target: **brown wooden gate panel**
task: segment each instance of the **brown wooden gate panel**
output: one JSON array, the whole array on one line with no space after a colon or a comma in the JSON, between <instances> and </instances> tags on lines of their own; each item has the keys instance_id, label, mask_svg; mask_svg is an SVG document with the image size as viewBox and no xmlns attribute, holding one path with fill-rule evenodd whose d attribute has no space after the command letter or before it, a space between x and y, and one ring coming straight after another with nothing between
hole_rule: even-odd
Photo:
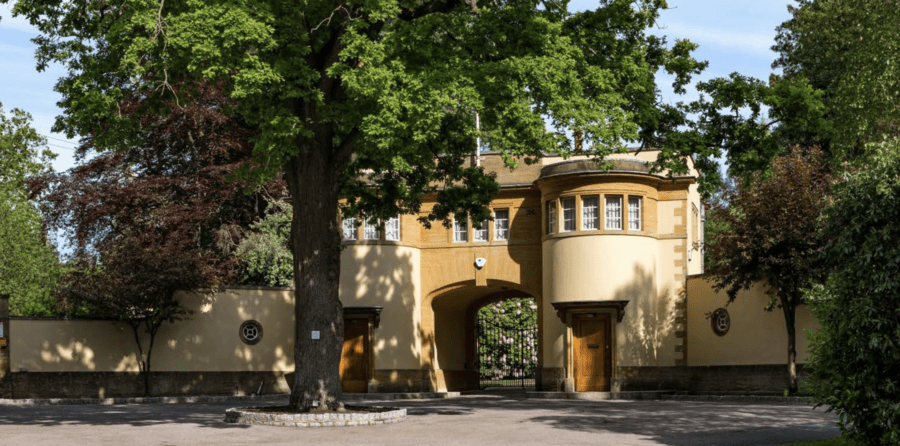
<instances>
[{"instance_id":1,"label":"brown wooden gate panel","mask_svg":"<svg viewBox=\"0 0 900 446\"><path fill-rule=\"evenodd\" d=\"M343 391L351 393L367 393L369 361L368 355L369 333L368 320L364 319L345 319L344 338L341 359L340 372Z\"/></svg>"},{"instance_id":2,"label":"brown wooden gate panel","mask_svg":"<svg viewBox=\"0 0 900 446\"><path fill-rule=\"evenodd\" d=\"M574 336L575 382L576 391L610 391L611 372L611 336L610 329L611 321L608 314L597 314L596 317L579 317L575 318Z\"/></svg>"}]
</instances>

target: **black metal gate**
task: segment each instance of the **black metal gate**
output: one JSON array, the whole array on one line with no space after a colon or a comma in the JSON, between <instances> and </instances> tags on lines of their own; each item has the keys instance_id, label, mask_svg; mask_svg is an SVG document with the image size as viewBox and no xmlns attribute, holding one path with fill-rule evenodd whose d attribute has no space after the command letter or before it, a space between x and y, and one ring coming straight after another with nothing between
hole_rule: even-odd
<instances>
[{"instance_id":1,"label":"black metal gate","mask_svg":"<svg viewBox=\"0 0 900 446\"><path fill-rule=\"evenodd\" d=\"M479 317L476 324L477 339L476 344L477 365L480 376L480 388L495 387L535 387L535 372L538 361L538 328L536 324L524 326L514 326L496 318Z\"/></svg>"}]
</instances>

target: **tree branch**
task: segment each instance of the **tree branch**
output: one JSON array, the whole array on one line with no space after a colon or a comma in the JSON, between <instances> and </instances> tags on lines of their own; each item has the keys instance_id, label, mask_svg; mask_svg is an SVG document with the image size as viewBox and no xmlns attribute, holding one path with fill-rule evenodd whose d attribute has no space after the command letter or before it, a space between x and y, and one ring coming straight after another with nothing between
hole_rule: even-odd
<instances>
[{"instance_id":1,"label":"tree branch","mask_svg":"<svg viewBox=\"0 0 900 446\"><path fill-rule=\"evenodd\" d=\"M347 136L333 154L333 158L334 164L342 168L344 166L349 162L355 149L355 144L359 137L360 132L358 127L354 127L352 131Z\"/></svg>"}]
</instances>

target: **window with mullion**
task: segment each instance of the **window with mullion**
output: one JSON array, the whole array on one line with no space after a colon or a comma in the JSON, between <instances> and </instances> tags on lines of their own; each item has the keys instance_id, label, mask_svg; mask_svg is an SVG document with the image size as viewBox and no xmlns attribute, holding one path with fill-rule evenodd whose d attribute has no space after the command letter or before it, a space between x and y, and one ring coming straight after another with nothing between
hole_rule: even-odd
<instances>
[{"instance_id":1,"label":"window with mullion","mask_svg":"<svg viewBox=\"0 0 900 446\"><path fill-rule=\"evenodd\" d=\"M562 232L574 231L576 227L576 219L575 198L567 198L561 200L562 216Z\"/></svg>"},{"instance_id":2,"label":"window with mullion","mask_svg":"<svg viewBox=\"0 0 900 446\"><path fill-rule=\"evenodd\" d=\"M622 230L622 196L605 196L605 220L606 222L605 229L610 230Z\"/></svg>"},{"instance_id":3,"label":"window with mullion","mask_svg":"<svg viewBox=\"0 0 900 446\"><path fill-rule=\"evenodd\" d=\"M547 215L548 219L547 232L548 234L552 234L556 232L556 217L557 219L556 210L556 201L549 201L547 204Z\"/></svg>"},{"instance_id":4,"label":"window with mullion","mask_svg":"<svg viewBox=\"0 0 900 446\"><path fill-rule=\"evenodd\" d=\"M485 242L489 240L488 227L488 220L481 221L481 228L474 227L473 223L473 241L480 242Z\"/></svg>"},{"instance_id":5,"label":"window with mullion","mask_svg":"<svg viewBox=\"0 0 900 446\"><path fill-rule=\"evenodd\" d=\"M356 218L346 218L342 220L342 234L344 240L353 241L357 240L357 232L358 228L356 224Z\"/></svg>"},{"instance_id":6,"label":"window with mullion","mask_svg":"<svg viewBox=\"0 0 900 446\"><path fill-rule=\"evenodd\" d=\"M385 239L392 241L400 241L400 222L399 217L389 218L385 223Z\"/></svg>"},{"instance_id":7,"label":"window with mullion","mask_svg":"<svg viewBox=\"0 0 900 446\"><path fill-rule=\"evenodd\" d=\"M582 197L582 220L581 224L582 230L595 230L599 229L599 197L595 196Z\"/></svg>"},{"instance_id":8,"label":"window with mullion","mask_svg":"<svg viewBox=\"0 0 900 446\"><path fill-rule=\"evenodd\" d=\"M467 220L459 221L458 219L454 219L453 234L453 241L457 243L463 243L468 241L467 236Z\"/></svg>"},{"instance_id":9,"label":"window with mullion","mask_svg":"<svg viewBox=\"0 0 900 446\"><path fill-rule=\"evenodd\" d=\"M629 211L628 209L629 217L629 230L634 230L641 231L641 197L629 197Z\"/></svg>"},{"instance_id":10,"label":"window with mullion","mask_svg":"<svg viewBox=\"0 0 900 446\"><path fill-rule=\"evenodd\" d=\"M509 209L496 209L494 212L494 240L507 240L509 237Z\"/></svg>"},{"instance_id":11,"label":"window with mullion","mask_svg":"<svg viewBox=\"0 0 900 446\"><path fill-rule=\"evenodd\" d=\"M367 220L364 226L364 240L380 240L380 235L379 226L377 221L369 221Z\"/></svg>"}]
</instances>

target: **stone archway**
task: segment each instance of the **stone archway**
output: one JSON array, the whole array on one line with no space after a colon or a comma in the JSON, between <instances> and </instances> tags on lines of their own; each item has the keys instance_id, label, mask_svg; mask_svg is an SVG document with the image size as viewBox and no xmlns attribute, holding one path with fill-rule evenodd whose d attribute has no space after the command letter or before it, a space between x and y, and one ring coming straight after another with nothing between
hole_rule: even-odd
<instances>
[{"instance_id":1,"label":"stone archway","mask_svg":"<svg viewBox=\"0 0 900 446\"><path fill-rule=\"evenodd\" d=\"M517 297L534 297L538 305L538 324L540 328L540 295L516 284L489 280L486 286L476 286L475 281L465 281L444 287L428 295L424 300L422 310L423 368L430 380L431 390L439 392L467 390L476 390L480 388L478 374L476 367L476 336L475 322L477 310L483 306L501 300ZM542 355L538 352L539 362Z\"/></svg>"}]
</instances>

